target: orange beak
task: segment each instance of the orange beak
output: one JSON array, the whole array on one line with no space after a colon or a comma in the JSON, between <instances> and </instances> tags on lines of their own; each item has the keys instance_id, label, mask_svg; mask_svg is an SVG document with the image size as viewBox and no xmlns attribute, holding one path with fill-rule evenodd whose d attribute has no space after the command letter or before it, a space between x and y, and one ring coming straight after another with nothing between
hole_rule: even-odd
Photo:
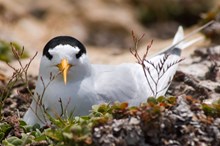
<instances>
[{"instance_id":1,"label":"orange beak","mask_svg":"<svg viewBox=\"0 0 220 146\"><path fill-rule=\"evenodd\" d=\"M62 59L60 64L57 65L57 66L62 73L65 86L67 82L67 78L68 72L69 70L72 65L68 63L68 60L66 59Z\"/></svg>"}]
</instances>

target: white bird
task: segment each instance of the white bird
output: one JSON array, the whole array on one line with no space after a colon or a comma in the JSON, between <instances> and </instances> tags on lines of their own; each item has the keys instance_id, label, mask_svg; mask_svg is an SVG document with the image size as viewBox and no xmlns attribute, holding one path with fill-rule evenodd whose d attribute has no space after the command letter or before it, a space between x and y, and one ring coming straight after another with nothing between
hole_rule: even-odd
<instances>
[{"instance_id":1,"label":"white bird","mask_svg":"<svg viewBox=\"0 0 220 146\"><path fill-rule=\"evenodd\" d=\"M184 36L182 27L179 27L173 41L173 45L155 56L145 61L145 65L148 69L145 76L142 66L137 63L126 63L118 65L96 65L90 63L86 51L86 49L81 42L74 38L69 36L58 36L49 41L44 48L40 66L39 74L36 86L34 97L29 109L24 116L24 120L28 125L40 124L41 126L47 123L48 119L45 112L49 114L53 117L62 116L63 112L66 111L70 114L72 111L74 116L80 116L88 114L92 106L102 103L112 103L117 101L122 102L128 102L130 106L136 106L145 101L151 96L160 96L165 94L169 86L170 81L173 77L177 69L180 58L181 50L198 41L198 38L189 42L183 42ZM169 54L162 67L165 72L158 73L157 69L153 65L158 66L159 67L164 57L167 57L167 54ZM148 78L148 82L146 78L146 74ZM157 85L154 81L158 81ZM171 67L170 64L174 64Z\"/></svg>"}]
</instances>

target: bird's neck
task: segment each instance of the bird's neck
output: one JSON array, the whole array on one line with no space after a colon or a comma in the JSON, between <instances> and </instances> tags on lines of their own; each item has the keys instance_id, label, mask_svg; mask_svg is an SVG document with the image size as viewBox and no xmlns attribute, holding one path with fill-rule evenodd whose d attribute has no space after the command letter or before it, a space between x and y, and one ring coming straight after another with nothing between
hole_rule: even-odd
<instances>
[{"instance_id":1,"label":"bird's neck","mask_svg":"<svg viewBox=\"0 0 220 146\"><path fill-rule=\"evenodd\" d=\"M88 78L90 78L93 73L93 71L92 67L90 63L86 64L77 68L77 70L73 70L75 71L71 72L70 79L72 81L78 81Z\"/></svg>"}]
</instances>

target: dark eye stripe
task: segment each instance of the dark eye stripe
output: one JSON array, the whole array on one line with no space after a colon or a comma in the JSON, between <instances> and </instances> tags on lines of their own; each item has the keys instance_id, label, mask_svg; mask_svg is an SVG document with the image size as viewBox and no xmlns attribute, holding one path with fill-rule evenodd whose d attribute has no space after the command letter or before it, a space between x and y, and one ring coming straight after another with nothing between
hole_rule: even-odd
<instances>
[{"instance_id":1,"label":"dark eye stripe","mask_svg":"<svg viewBox=\"0 0 220 146\"><path fill-rule=\"evenodd\" d=\"M50 40L45 46L43 50L43 56L45 55L50 61L53 57L49 52L49 50L54 48L59 45L67 45L67 44L72 46L73 47L77 47L81 50L76 54L76 57L77 59L81 57L83 53L84 54L85 53L86 55L86 50L84 46L81 42L74 38L69 36L60 36L56 37Z\"/></svg>"}]
</instances>

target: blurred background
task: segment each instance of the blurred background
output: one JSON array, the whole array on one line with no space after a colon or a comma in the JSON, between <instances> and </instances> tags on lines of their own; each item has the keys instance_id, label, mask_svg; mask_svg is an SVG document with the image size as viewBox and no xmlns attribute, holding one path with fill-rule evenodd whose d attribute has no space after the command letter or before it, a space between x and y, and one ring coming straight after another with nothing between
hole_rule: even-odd
<instances>
[{"instance_id":1,"label":"blurred background","mask_svg":"<svg viewBox=\"0 0 220 146\"><path fill-rule=\"evenodd\" d=\"M116 64L126 62L135 62L134 57L129 53L129 48L133 46L131 31L134 31L139 36L146 34L140 44L140 53L145 49L148 42L155 40L150 53L154 53L169 45L179 25L183 25L187 34L199 26L213 19L220 21L220 0L92 0L94 1L83 0L0 0L0 59L3 58L3 61L11 61L12 64L16 65L11 56L8 47L9 42L14 42L20 48L24 47L26 52L26 56L32 56L36 51L39 52L30 69L30 74L37 75L39 62L44 45L52 38L58 35L70 35L80 40L87 48L90 59L92 63L97 63ZM213 38L214 42L220 43L215 35L220 35L220 26L217 22L214 28L209 28L206 32L206 36ZM0 65L1 72L7 72L8 70L2 61ZM185 54L189 54L190 50L187 50Z\"/></svg>"}]
</instances>

